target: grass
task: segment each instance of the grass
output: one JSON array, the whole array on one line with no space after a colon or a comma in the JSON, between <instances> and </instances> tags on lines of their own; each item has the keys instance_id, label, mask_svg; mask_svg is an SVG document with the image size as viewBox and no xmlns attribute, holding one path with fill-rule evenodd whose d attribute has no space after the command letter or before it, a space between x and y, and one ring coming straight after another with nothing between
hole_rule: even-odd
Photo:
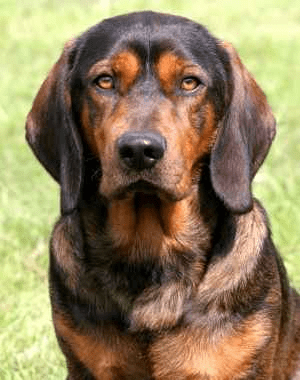
<instances>
[{"instance_id":1,"label":"grass","mask_svg":"<svg viewBox=\"0 0 300 380\"><path fill-rule=\"evenodd\" d=\"M219 37L233 42L245 63L267 94L278 121L278 134L268 159L256 178L254 188L256 196L261 199L268 211L275 241L281 252L294 285L300 288L300 164L300 129L297 124L300 117L299 97L300 79L300 10L298 0L241 0L233 4L232 0L199 0L187 6L187 2L172 0L126 0L81 0L0 0L0 81L1 85L0 102L0 210L0 376L0 380L21 379L61 379L65 377L64 361L57 347L51 323L50 305L48 299L47 271L48 261L47 248L51 228L58 215L58 187L35 160L24 140L24 121L36 92L51 66L59 55L64 42L105 17L115 14L142 9L154 9L184 15L201 22Z\"/></svg>"}]
</instances>

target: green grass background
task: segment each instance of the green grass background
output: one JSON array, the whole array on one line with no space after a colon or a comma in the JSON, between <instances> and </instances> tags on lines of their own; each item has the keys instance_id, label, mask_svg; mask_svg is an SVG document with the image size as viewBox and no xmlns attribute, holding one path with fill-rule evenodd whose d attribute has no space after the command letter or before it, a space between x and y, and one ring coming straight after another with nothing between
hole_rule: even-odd
<instances>
[{"instance_id":1,"label":"green grass background","mask_svg":"<svg viewBox=\"0 0 300 380\"><path fill-rule=\"evenodd\" d=\"M300 0L199 0L190 2L175 0L80 0L0 0L0 185L0 380L21 379L65 379L64 361L57 347L52 327L47 283L48 243L51 228L58 215L58 187L35 160L24 139L24 122L36 92L51 66L58 57L64 42L105 17L126 12L143 9L153 9L187 16L205 24L214 35L232 42L238 50L243 60L266 93L278 121L278 134L265 164L256 177L254 188L256 196L261 199L268 211L275 241L281 252L294 285L300 288L300 125Z\"/></svg>"}]
</instances>

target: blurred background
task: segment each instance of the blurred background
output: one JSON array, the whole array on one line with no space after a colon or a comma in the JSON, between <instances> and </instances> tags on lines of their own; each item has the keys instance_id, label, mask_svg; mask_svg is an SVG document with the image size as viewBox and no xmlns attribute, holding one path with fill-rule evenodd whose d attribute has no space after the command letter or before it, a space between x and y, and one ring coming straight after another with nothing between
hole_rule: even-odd
<instances>
[{"instance_id":1,"label":"blurred background","mask_svg":"<svg viewBox=\"0 0 300 380\"><path fill-rule=\"evenodd\" d=\"M48 244L50 233L59 211L58 187L37 162L23 139L25 119L39 87L53 64L59 56L65 41L79 34L92 25L107 17L132 11L149 9L183 15L204 24L215 35L234 44L247 68L251 71L267 95L278 122L277 136L267 160L255 179L254 192L267 209L275 242L282 254L292 282L296 287L300 288L300 72L300 0L200 0L194 1L160 0L0 0L0 215L0 380L21 379L39 379L56 380L65 378L64 360L57 347L52 326L47 284Z\"/></svg>"}]
</instances>

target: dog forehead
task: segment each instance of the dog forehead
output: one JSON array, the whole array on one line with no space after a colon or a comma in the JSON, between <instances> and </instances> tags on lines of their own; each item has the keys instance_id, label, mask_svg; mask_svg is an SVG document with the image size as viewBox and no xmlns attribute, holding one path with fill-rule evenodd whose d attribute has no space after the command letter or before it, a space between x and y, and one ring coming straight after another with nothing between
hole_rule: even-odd
<instances>
[{"instance_id":1,"label":"dog forehead","mask_svg":"<svg viewBox=\"0 0 300 380\"><path fill-rule=\"evenodd\" d=\"M107 19L96 25L83 34L77 41L77 63L81 72L87 72L92 65L104 59L110 58L119 52L129 49L137 54L143 63L151 63L155 61L156 57L165 51L171 51L175 54L202 66L206 71L211 71L216 66L214 62L217 58L217 40L202 25L182 17L152 12L138 12Z\"/></svg>"}]
</instances>

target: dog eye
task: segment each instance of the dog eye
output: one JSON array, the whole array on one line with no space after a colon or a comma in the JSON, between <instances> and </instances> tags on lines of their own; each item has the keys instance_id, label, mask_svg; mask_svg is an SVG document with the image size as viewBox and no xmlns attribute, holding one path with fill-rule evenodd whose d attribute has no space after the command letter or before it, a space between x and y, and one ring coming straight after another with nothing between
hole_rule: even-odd
<instances>
[{"instance_id":1,"label":"dog eye","mask_svg":"<svg viewBox=\"0 0 300 380\"><path fill-rule=\"evenodd\" d=\"M94 81L96 85L100 88L104 90L112 90L115 86L113 77L109 75L105 74L98 76Z\"/></svg>"},{"instance_id":2,"label":"dog eye","mask_svg":"<svg viewBox=\"0 0 300 380\"><path fill-rule=\"evenodd\" d=\"M201 81L198 78L190 76L183 79L181 83L181 89L188 92L192 91L196 89L201 85Z\"/></svg>"}]
</instances>

